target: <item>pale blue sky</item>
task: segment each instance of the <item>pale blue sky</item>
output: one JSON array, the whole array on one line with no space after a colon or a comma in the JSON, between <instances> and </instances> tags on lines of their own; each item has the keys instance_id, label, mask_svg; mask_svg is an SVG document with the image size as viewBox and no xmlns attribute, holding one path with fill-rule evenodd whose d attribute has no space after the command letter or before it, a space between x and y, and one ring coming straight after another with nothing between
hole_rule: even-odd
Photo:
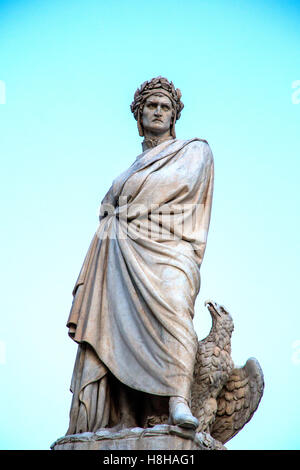
<instances>
[{"instance_id":1,"label":"pale blue sky","mask_svg":"<svg viewBox=\"0 0 300 470\"><path fill-rule=\"evenodd\" d=\"M0 141L2 210L1 253L2 313L0 331L0 449L46 449L67 430L71 396L69 388L77 346L68 338L65 325L72 300L71 292L98 221L97 217L99 204L114 178L131 164L141 150L141 140L129 108L135 89L144 81L158 75L166 76L182 91L185 107L177 127L177 138L207 138L214 154L216 171L213 210L206 254L201 272L202 286L196 305L195 326L200 339L210 330L210 317L203 304L208 297L226 305L234 318L233 357L237 365L242 365L251 355L258 359L265 374L265 393L259 409L249 424L226 446L230 449L300 449L299 408L300 369L299 270L299 141L300 107L291 83L300 80L300 4L296 1L171 0L146 2L113 0L57 1L12 0L0 2L0 79L5 85L6 102L0 105L1 137Z\"/></svg>"}]
</instances>

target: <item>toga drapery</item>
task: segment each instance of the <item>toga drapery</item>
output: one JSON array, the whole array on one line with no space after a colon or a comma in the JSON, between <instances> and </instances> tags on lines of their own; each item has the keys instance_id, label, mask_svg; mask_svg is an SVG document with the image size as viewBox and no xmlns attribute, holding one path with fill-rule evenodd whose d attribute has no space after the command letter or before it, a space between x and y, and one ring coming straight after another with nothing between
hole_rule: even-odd
<instances>
[{"instance_id":1,"label":"toga drapery","mask_svg":"<svg viewBox=\"0 0 300 470\"><path fill-rule=\"evenodd\" d=\"M108 391L106 385L107 372L111 373L121 383L132 389L160 396L180 396L189 400L197 342L197 337L193 327L194 303L200 287L200 277L199 270L204 254L210 218L213 188L213 158L209 145L203 140L195 138L188 140L170 140L142 153L129 168L116 179L102 202L100 223L91 243L73 292L74 298L67 325L70 329L70 335L79 345L71 386L73 396L68 433L91 430L109 425Z\"/></svg>"}]
</instances>

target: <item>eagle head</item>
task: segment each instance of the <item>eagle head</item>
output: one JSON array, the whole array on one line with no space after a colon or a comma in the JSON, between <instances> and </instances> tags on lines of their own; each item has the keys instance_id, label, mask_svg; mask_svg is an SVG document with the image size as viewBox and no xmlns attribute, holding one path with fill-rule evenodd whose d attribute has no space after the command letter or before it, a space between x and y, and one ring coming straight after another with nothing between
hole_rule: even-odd
<instances>
[{"instance_id":1,"label":"eagle head","mask_svg":"<svg viewBox=\"0 0 300 470\"><path fill-rule=\"evenodd\" d=\"M221 328L226 330L231 336L231 334L234 328L233 321L233 320L230 314L226 309L224 306L218 304L218 303L211 300L207 300L206 302L205 300L205 305L208 309L212 317L213 323L213 325L215 325Z\"/></svg>"}]
</instances>

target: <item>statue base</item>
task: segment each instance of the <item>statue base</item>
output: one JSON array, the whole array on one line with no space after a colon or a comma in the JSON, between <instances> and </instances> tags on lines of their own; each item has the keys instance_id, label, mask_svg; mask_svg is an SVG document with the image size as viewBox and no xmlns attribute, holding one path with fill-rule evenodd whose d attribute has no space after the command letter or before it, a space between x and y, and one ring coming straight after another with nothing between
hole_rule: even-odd
<instances>
[{"instance_id":1,"label":"statue base","mask_svg":"<svg viewBox=\"0 0 300 470\"><path fill-rule=\"evenodd\" d=\"M179 426L165 425L157 425L150 428L135 428L125 429L116 432L108 429L99 429L96 433L88 432L66 436L56 440L51 446L51 450L147 450L213 450L226 450L222 443L212 438L209 434L201 432L197 433L194 431L181 428Z\"/></svg>"}]
</instances>

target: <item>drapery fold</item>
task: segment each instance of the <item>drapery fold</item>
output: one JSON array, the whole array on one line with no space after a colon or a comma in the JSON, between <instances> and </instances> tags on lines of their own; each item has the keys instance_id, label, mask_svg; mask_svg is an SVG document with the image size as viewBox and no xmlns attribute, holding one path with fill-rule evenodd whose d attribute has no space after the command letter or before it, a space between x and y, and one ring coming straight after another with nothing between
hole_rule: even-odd
<instances>
[{"instance_id":1,"label":"drapery fold","mask_svg":"<svg viewBox=\"0 0 300 470\"><path fill-rule=\"evenodd\" d=\"M84 400L84 388L102 379L108 371L124 384L133 389L159 396L181 396L189 400L197 342L197 337L193 327L194 303L200 287L200 277L199 270L204 254L210 218L213 188L213 160L209 145L204 141L196 138L187 141L171 140L141 154L129 169L116 178L102 202L102 213L99 226L93 238L73 291L74 299L67 324L72 338L82 347L87 343L89 352L86 366L83 351L75 364L71 389L78 399L73 398L72 409ZM85 411L89 416L98 412ZM97 420L104 423L106 418Z\"/></svg>"}]
</instances>

